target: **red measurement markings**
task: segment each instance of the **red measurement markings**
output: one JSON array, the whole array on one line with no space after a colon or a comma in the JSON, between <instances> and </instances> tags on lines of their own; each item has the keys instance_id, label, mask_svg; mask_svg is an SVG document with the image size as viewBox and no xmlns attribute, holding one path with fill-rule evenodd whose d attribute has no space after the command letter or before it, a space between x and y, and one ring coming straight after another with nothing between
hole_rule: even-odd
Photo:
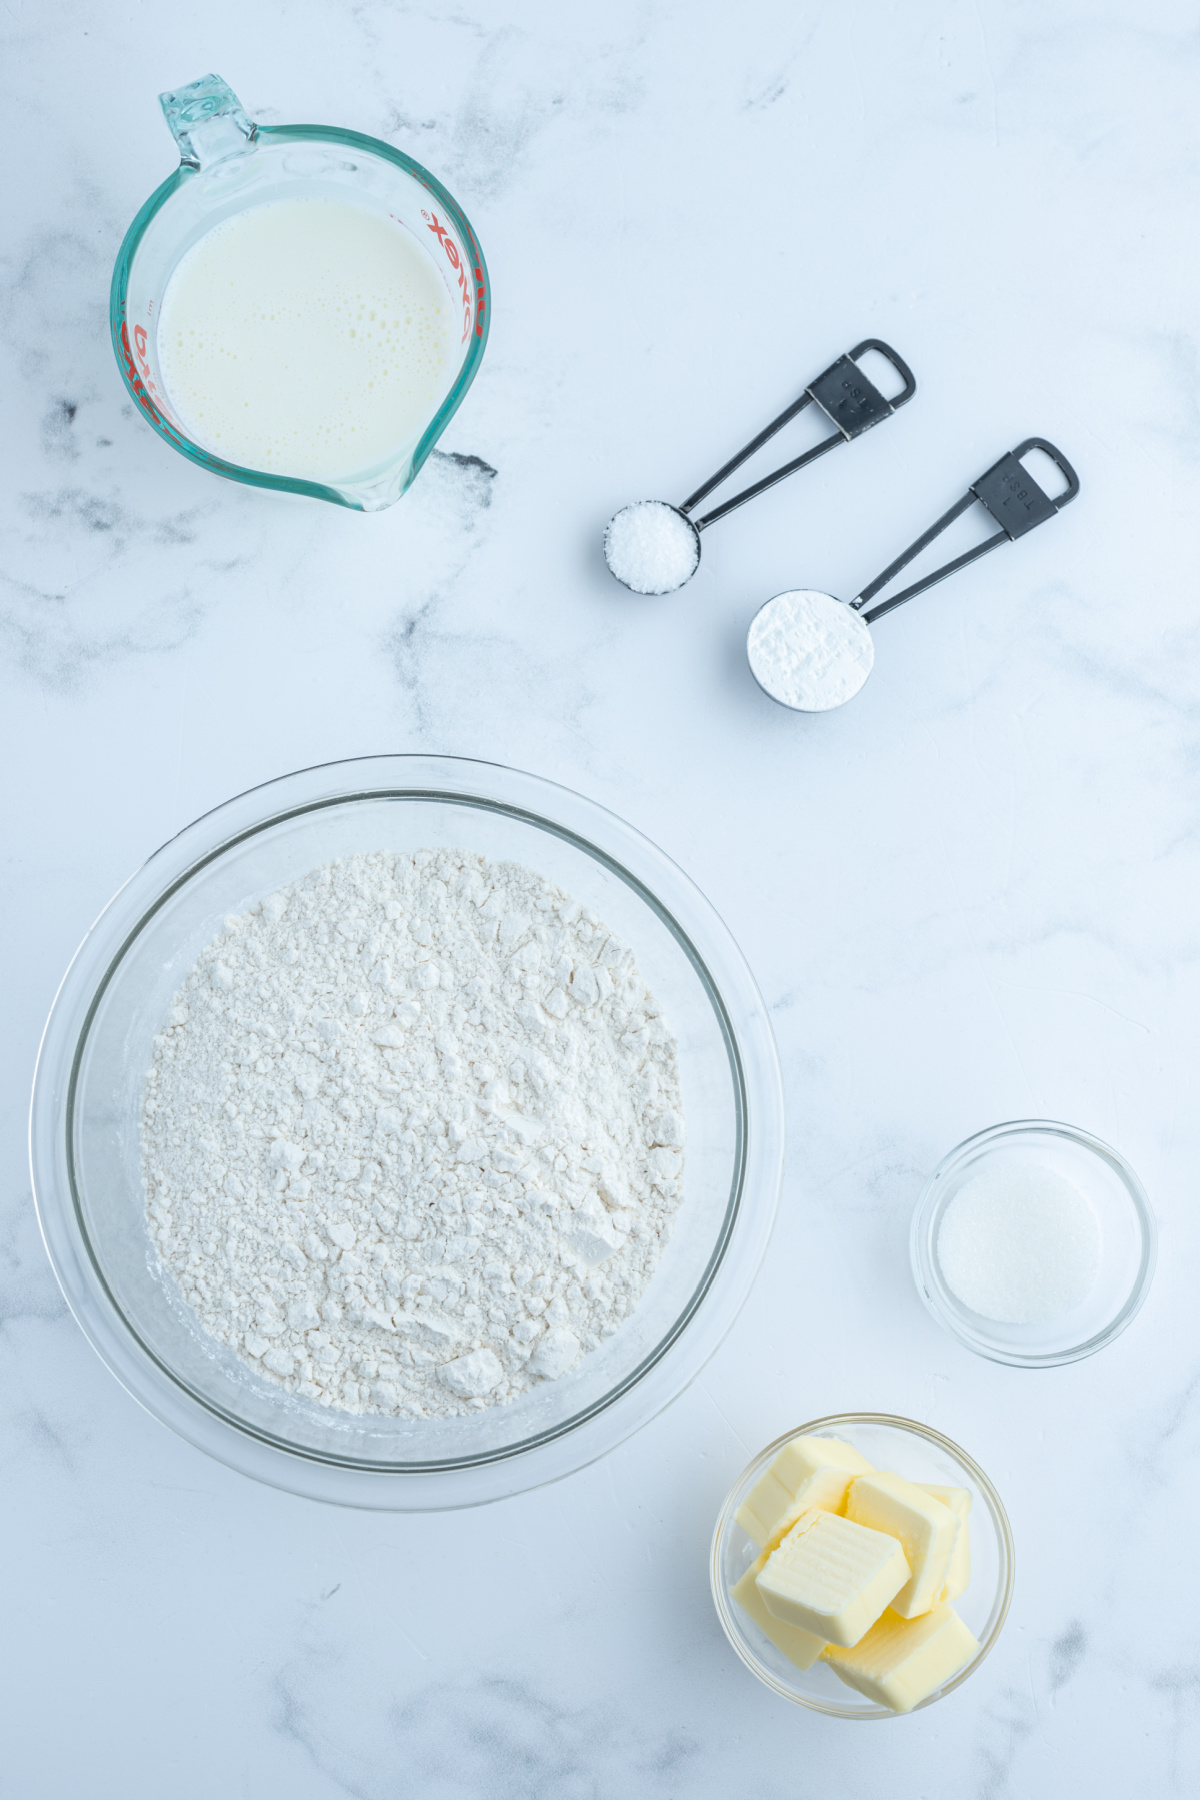
<instances>
[{"instance_id":1,"label":"red measurement markings","mask_svg":"<svg viewBox=\"0 0 1200 1800\"><path fill-rule=\"evenodd\" d=\"M132 347L126 322L123 319L121 326L121 340L127 377L134 396L146 411L155 414L164 400L151 375L146 353L148 340L145 328L140 325L134 327Z\"/></svg>"},{"instance_id":2,"label":"red measurement markings","mask_svg":"<svg viewBox=\"0 0 1200 1800\"><path fill-rule=\"evenodd\" d=\"M422 210L422 216L442 246L448 261L456 274L464 310L463 341L469 336L474 319L475 335L483 337L482 315L486 301L481 267L474 267L475 288L474 295L467 271L463 266L458 247L438 217Z\"/></svg>"}]
</instances>

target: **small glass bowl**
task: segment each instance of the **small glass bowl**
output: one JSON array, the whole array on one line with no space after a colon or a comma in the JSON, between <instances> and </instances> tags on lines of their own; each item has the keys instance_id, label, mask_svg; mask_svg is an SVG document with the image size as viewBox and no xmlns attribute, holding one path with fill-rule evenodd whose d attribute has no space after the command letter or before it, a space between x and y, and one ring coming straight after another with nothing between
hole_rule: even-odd
<instances>
[{"instance_id":1,"label":"small glass bowl","mask_svg":"<svg viewBox=\"0 0 1200 1800\"><path fill-rule=\"evenodd\" d=\"M819 1661L806 1672L795 1667L729 1596L731 1589L760 1552L734 1517L752 1487L785 1445L800 1435L831 1436L849 1442L877 1468L894 1471L913 1481L968 1488L973 1498L970 1519L972 1576L968 1588L953 1604L980 1643L979 1655L912 1711L922 1711L957 1688L977 1669L994 1644L1007 1616L1013 1591L1015 1555L1010 1526L1001 1499L985 1473L962 1449L933 1429L901 1417L871 1413L850 1413L825 1417L792 1429L762 1450L739 1476L723 1503L712 1542L710 1582L717 1613L729 1642L750 1671L776 1694L799 1705L840 1718L871 1720L904 1717L868 1700L841 1682L826 1663Z\"/></svg>"},{"instance_id":2,"label":"small glass bowl","mask_svg":"<svg viewBox=\"0 0 1200 1800\"><path fill-rule=\"evenodd\" d=\"M968 1139L944 1158L926 1185L913 1216L910 1238L911 1266L917 1290L933 1318L969 1349L994 1361L1027 1368L1050 1367L1085 1358L1121 1334L1143 1304L1153 1276L1157 1246L1156 1224L1145 1192L1131 1168L1116 1151L1087 1132L1052 1120L1004 1122ZM965 1307L950 1290L942 1274L936 1251L941 1219L952 1200L985 1163L1001 1159L1048 1168L1072 1182L1091 1201L1101 1232L1101 1264L1095 1285L1086 1300L1070 1312L1039 1324L1008 1324L989 1319Z\"/></svg>"}]
</instances>

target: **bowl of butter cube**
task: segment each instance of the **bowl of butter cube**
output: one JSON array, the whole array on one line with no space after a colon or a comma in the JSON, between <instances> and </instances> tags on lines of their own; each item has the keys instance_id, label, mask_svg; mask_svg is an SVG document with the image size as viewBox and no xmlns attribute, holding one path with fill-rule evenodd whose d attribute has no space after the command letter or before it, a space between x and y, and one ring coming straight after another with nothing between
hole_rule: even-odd
<instances>
[{"instance_id":1,"label":"bowl of butter cube","mask_svg":"<svg viewBox=\"0 0 1200 1800\"><path fill-rule=\"evenodd\" d=\"M884 1719L922 1710L957 1689L981 1665L1004 1625L1013 1592L1015 1549L1001 1498L981 1468L959 1447L929 1426L887 1414L832 1415L803 1425L772 1442L749 1464L728 1494L717 1521L711 1556L711 1586L717 1613L730 1644L754 1675L782 1698L845 1719Z\"/></svg>"}]
</instances>

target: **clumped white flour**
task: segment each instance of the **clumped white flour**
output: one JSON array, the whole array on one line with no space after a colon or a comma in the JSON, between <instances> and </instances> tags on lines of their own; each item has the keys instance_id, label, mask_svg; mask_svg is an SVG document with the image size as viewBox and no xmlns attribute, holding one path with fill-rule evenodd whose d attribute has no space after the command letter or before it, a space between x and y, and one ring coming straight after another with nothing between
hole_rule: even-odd
<instances>
[{"instance_id":1,"label":"clumped white flour","mask_svg":"<svg viewBox=\"0 0 1200 1800\"><path fill-rule=\"evenodd\" d=\"M873 667L873 641L864 620L853 609L829 595L817 591L799 590L778 595L762 607L750 626L747 643L748 660L756 680L772 698L794 709L817 712L831 709L844 703L861 689Z\"/></svg>"},{"instance_id":2,"label":"clumped white flour","mask_svg":"<svg viewBox=\"0 0 1200 1800\"><path fill-rule=\"evenodd\" d=\"M694 574L699 562L699 546L694 527L672 506L662 501L640 501L624 507L612 517L605 532L604 551L608 566L616 578L632 590L643 595L661 595L678 589Z\"/></svg>"},{"instance_id":3,"label":"clumped white flour","mask_svg":"<svg viewBox=\"0 0 1200 1800\"><path fill-rule=\"evenodd\" d=\"M567 1371L632 1313L655 1267L680 1198L684 1139L674 1040L628 949L598 919L530 869L452 850L362 855L326 865L229 920L186 975L155 1041L142 1110L143 1174L151 1233L166 1267L205 1329L283 1387L333 1407L412 1418L454 1415L508 1400Z\"/></svg>"}]
</instances>

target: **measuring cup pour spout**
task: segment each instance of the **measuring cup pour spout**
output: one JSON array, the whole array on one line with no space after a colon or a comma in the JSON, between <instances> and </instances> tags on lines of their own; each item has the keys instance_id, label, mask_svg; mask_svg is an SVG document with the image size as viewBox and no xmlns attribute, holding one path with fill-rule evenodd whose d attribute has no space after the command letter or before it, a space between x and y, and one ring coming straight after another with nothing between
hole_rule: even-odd
<instances>
[{"instance_id":1,"label":"measuring cup pour spout","mask_svg":"<svg viewBox=\"0 0 1200 1800\"><path fill-rule=\"evenodd\" d=\"M932 525L847 604L828 594L812 590L793 590L776 596L758 609L747 635L747 654L752 674L768 696L795 711L824 712L841 705L860 690L873 668L874 648L868 625L1005 542L1017 539L1052 517L1079 494L1079 478L1066 458L1047 440L1031 436L996 462ZM978 500L1000 528L985 540L904 589L872 605L883 589L954 521ZM1067 484L1057 496L1048 496L1023 466L1021 459L1036 449L1054 461Z\"/></svg>"}]
</instances>

